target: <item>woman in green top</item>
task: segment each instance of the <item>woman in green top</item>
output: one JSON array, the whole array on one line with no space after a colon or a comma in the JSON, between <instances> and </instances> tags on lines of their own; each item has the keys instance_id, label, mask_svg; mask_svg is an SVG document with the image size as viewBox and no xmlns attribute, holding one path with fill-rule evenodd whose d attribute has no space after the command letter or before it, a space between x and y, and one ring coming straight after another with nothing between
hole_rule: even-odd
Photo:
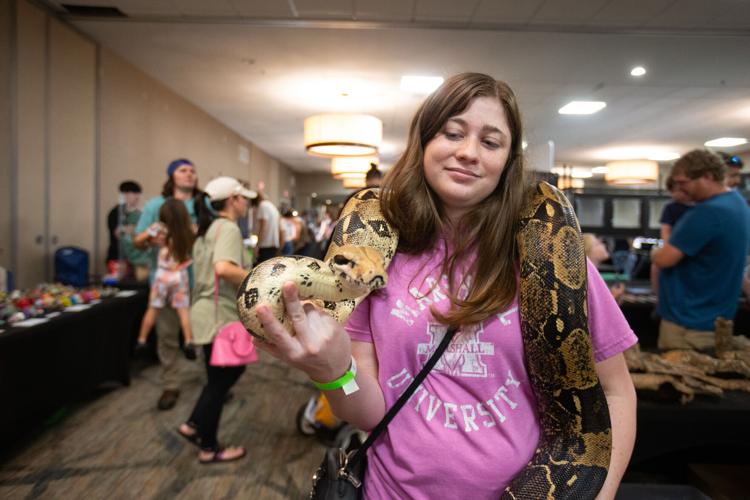
<instances>
[{"instance_id":1,"label":"woman in green top","mask_svg":"<svg viewBox=\"0 0 750 500\"><path fill-rule=\"evenodd\" d=\"M214 366L210 364L213 340L220 327L238 319L235 302L236 291L247 273L244 267L242 238L237 221L247 213L250 199L258 195L243 187L236 179L229 177L219 177L206 184L205 193L210 199L210 206L218 216L211 213L203 197L199 196L195 205L198 218L198 233L193 249L194 282L190 315L194 345L202 346L207 374L207 381L188 420L179 427L178 431L183 437L200 446L199 459L200 463L212 463L229 461L241 458L245 455L245 448L240 446L220 447L217 441L217 434L223 403L228 392L245 370L244 366Z\"/></svg>"}]
</instances>

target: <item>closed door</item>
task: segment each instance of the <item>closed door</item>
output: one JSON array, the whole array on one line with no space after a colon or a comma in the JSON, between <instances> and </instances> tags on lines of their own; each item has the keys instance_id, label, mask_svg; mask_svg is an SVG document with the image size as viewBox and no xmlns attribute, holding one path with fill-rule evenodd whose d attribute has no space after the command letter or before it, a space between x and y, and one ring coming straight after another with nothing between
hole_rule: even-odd
<instances>
[{"instance_id":1,"label":"closed door","mask_svg":"<svg viewBox=\"0 0 750 500\"><path fill-rule=\"evenodd\" d=\"M18 65L17 80L17 176L18 183L17 230L17 268L16 285L21 288L32 286L46 280L48 270L47 251L46 210L47 206L45 168L46 148L45 122L46 106L46 40L47 18L41 11L30 6L25 2L17 2L18 9L17 14L17 58L24 63Z\"/></svg>"},{"instance_id":2,"label":"closed door","mask_svg":"<svg viewBox=\"0 0 750 500\"><path fill-rule=\"evenodd\" d=\"M90 265L93 258L95 215L94 191L95 175L95 79L96 57L94 44L52 19L50 28L49 129L49 208L50 257L59 246L76 246L86 249L90 256Z\"/></svg>"}]
</instances>

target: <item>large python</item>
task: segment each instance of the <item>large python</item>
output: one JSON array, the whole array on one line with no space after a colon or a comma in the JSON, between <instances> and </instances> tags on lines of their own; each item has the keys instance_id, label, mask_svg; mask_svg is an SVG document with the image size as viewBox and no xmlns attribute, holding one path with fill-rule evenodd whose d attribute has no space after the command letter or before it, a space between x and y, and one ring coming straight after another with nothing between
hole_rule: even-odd
<instances>
[{"instance_id":1,"label":"large python","mask_svg":"<svg viewBox=\"0 0 750 500\"><path fill-rule=\"evenodd\" d=\"M290 334L294 334L291 324L285 314L281 291L282 284L290 280L297 284L300 298L304 300L312 300L321 306L339 322L344 323L356 306L369 292L387 285L387 268L396 251L399 235L381 214L378 191L373 188L356 192L346 204L334 229L324 262L310 257L293 256L272 258L256 266L243 282L238 290L237 303L241 321L249 332L260 339L268 340L255 312L255 307L261 300L269 305L273 314L285 327Z\"/></svg>"},{"instance_id":2,"label":"large python","mask_svg":"<svg viewBox=\"0 0 750 500\"><path fill-rule=\"evenodd\" d=\"M570 203L559 190L542 181L521 212L517 239L520 263L520 282L519 297L522 335L528 372L536 396L541 429L538 447L531 460L504 490L501 498L520 499L587 499L596 497L606 477L611 453L611 433L607 403L596 373L587 321L586 300L586 262L580 230ZM386 271L397 246L397 233L381 215L377 190L365 190L356 194L345 207L336 228L324 263L305 257L276 258L257 266L240 287L237 298L241 319L252 335L266 338L253 308L261 301L268 303L278 319L292 332L284 313L280 291L281 283L290 280L297 282L304 298L316 298L337 320L344 322L356 305L368 292L386 284ZM366 245L380 255L362 250Z\"/></svg>"}]
</instances>

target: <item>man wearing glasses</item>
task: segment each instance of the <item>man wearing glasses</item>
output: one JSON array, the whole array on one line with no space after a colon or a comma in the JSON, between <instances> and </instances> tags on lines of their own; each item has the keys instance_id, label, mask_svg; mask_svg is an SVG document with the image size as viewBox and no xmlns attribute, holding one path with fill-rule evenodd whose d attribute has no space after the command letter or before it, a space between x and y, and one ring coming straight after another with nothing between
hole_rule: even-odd
<instances>
[{"instance_id":1,"label":"man wearing glasses","mask_svg":"<svg viewBox=\"0 0 750 500\"><path fill-rule=\"evenodd\" d=\"M657 345L661 349L692 349L709 351L714 348L714 322L717 317L734 319L742 283L743 271L750 244L750 215L746 201L736 191L725 186L726 165L718 155L705 150L694 150L684 155L675 162L671 174L675 186L697 203L676 224L668 240L652 257L653 263L660 268L658 313L662 317Z\"/></svg>"}]
</instances>

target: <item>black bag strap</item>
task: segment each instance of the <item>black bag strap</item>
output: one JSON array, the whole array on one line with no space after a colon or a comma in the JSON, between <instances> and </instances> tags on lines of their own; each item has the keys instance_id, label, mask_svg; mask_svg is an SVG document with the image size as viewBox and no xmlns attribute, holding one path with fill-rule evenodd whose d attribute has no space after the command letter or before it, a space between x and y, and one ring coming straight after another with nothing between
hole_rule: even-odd
<instances>
[{"instance_id":1,"label":"black bag strap","mask_svg":"<svg viewBox=\"0 0 750 500\"><path fill-rule=\"evenodd\" d=\"M354 469L359 461L365 456L367 450L380 435L424 380L442 355L457 331L457 327L454 326L449 328L437 348L409 386L371 432L366 440L362 445L347 462L347 469Z\"/></svg>"}]
</instances>

